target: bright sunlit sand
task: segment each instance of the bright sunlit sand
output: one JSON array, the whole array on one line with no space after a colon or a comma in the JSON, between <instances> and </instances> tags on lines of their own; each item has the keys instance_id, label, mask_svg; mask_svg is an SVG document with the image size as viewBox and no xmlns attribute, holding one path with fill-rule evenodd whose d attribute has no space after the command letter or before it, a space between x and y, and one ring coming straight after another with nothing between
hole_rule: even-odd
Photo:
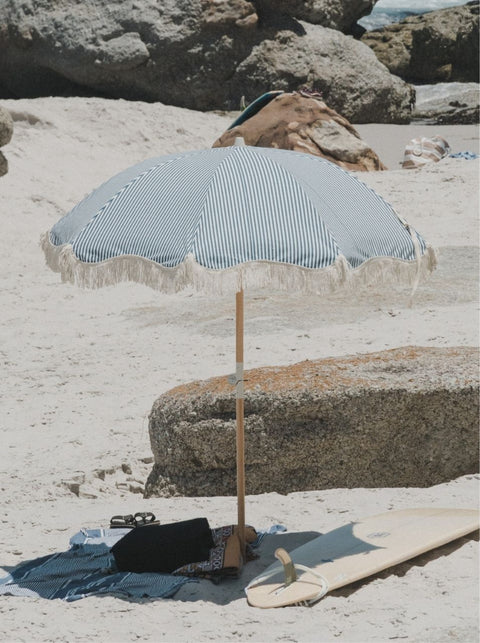
<instances>
[{"instance_id":1,"label":"bright sunlit sand","mask_svg":"<svg viewBox=\"0 0 480 643\"><path fill-rule=\"evenodd\" d=\"M108 526L110 516L152 510L163 523L204 516L216 527L236 521L236 501L234 497L146 499L129 489L144 483L152 465L147 416L157 396L180 383L234 372L234 299L193 294L163 295L138 284L125 284L96 291L84 291L63 283L46 266L39 244L40 235L95 187L119 171L143 159L176 151L209 147L231 122L230 117L153 104L91 98L43 98L1 101L15 119L14 139L2 149L9 162L9 172L0 179L1 236L0 241L2 394L0 427L2 451L0 478L3 503L0 531L1 566L5 572L21 562L68 548L69 537L83 527ZM246 565L240 578L216 584L206 580L184 585L173 599L127 601L112 597L91 597L71 604L34 598L6 597L0 601L3 640L10 641L308 641L474 641L478 635L478 558L475 538L466 538L358 584L335 592L313 607L259 611L247 605L243 588L269 562L261 558ZM478 152L477 126L428 127L424 126L368 125L357 128L390 170L356 175L380 194L439 251L439 267L430 280L419 287L411 308L408 289L398 287L355 300L341 293L319 299L298 295L245 293L245 368L293 363L307 359L371 352L403 346L478 346L478 160L446 159L420 170L400 170L404 147L414 134L441 134L456 151ZM281 546L291 548L350 521L392 509L429 506L477 508L479 476L469 475L429 488L347 489L247 496L246 521L260 530L279 523L288 527ZM68 483L85 477L84 497L76 497ZM98 469L105 472L102 479L93 475Z\"/></svg>"}]
</instances>

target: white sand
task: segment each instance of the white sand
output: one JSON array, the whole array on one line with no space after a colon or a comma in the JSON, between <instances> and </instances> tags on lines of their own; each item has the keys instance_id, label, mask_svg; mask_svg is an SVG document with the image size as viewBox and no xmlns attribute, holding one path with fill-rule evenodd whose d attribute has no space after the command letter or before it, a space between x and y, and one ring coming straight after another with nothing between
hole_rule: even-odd
<instances>
[{"instance_id":1,"label":"white sand","mask_svg":"<svg viewBox=\"0 0 480 643\"><path fill-rule=\"evenodd\" d=\"M81 527L106 526L111 515L151 509L163 523L205 515L213 527L236 521L234 498L182 498L146 500L117 486L131 477L144 482L151 466L141 460L151 457L146 418L156 396L179 383L231 372L234 367L234 301L187 294L166 296L132 283L88 293L64 284L45 266L38 237L89 191L121 169L150 156L210 146L231 121L229 117L155 105L96 99L48 99L1 101L15 116L15 133L11 143L3 149L11 171L0 180L2 292L0 350L2 356L1 457L0 485L4 504L0 524L0 565L6 570L24 560L68 548L68 538ZM130 602L110 597L85 599L72 604L29 598L4 597L0 601L2 639L9 641L358 641L478 641L477 542L467 538L357 586L329 595L314 607L261 611L247 606L242 587L268 563L272 545L265 541L262 558L246 566L240 579L215 586L208 581L184 586L172 600ZM410 344L429 346L478 345L478 161L448 159L419 171L396 170L359 176L388 200L440 250L440 267L428 283L420 287L411 309L405 288L363 295L355 302L340 293L321 300L265 293L246 293L246 367L291 363L307 358L368 352ZM290 530L281 543L287 548L349 521L389 509L416 506L478 507L478 476L468 476L428 489L344 489L247 498L247 521L259 529L281 522ZM397 126L364 126L366 140L387 150L392 160L400 161L411 130ZM453 151L478 151L478 128L460 126L448 129L456 142ZM77 498L63 484L79 471L85 476L84 497ZM93 476L95 469L111 469L103 481ZM133 476L122 473L121 463L129 463Z\"/></svg>"}]
</instances>

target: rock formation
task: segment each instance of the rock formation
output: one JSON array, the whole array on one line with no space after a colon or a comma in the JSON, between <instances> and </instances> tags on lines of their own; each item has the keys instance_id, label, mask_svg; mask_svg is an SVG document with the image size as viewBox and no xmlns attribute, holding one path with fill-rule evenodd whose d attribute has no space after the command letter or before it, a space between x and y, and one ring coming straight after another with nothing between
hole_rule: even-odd
<instances>
[{"instance_id":1,"label":"rock formation","mask_svg":"<svg viewBox=\"0 0 480 643\"><path fill-rule=\"evenodd\" d=\"M428 486L478 471L479 351L475 348L428 348L407 347L364 355L308 361L289 366L261 368L246 372L245 428L246 442L246 493L253 494L268 492L286 493L303 490L348 487ZM146 495L235 495L235 395L225 376L175 387L157 399L150 414L149 431L155 463L146 485Z\"/></svg>"},{"instance_id":2,"label":"rock formation","mask_svg":"<svg viewBox=\"0 0 480 643\"><path fill-rule=\"evenodd\" d=\"M253 48L250 53L237 67L232 83L237 92L248 93L246 97L250 100L271 89L291 91L307 85L321 92L326 103L333 109L353 123L380 122L409 122L414 101L414 89L392 74L385 74L385 67L380 64L370 48L364 48L362 43L337 31L304 23L298 23L302 29L302 33L286 30L269 35Z\"/></svg>"},{"instance_id":3,"label":"rock formation","mask_svg":"<svg viewBox=\"0 0 480 643\"><path fill-rule=\"evenodd\" d=\"M13 134L13 120L8 111L0 105L0 147L2 147L10 142ZM8 161L0 150L0 177L4 175L8 172Z\"/></svg>"},{"instance_id":4,"label":"rock formation","mask_svg":"<svg viewBox=\"0 0 480 643\"><path fill-rule=\"evenodd\" d=\"M295 92L282 94L275 98L257 113L243 123L228 130L214 143L213 147L222 147L233 145L237 136L242 137L247 145L291 150L308 153L322 157L348 170L355 171L381 170L385 168L376 154L361 138L357 131L348 121L326 105L321 99Z\"/></svg>"},{"instance_id":5,"label":"rock formation","mask_svg":"<svg viewBox=\"0 0 480 643\"><path fill-rule=\"evenodd\" d=\"M480 122L480 92L478 83L441 83L434 85L420 85L416 87L416 102L414 111L412 115L413 119L430 121L436 124L474 124Z\"/></svg>"},{"instance_id":6,"label":"rock formation","mask_svg":"<svg viewBox=\"0 0 480 643\"><path fill-rule=\"evenodd\" d=\"M475 0L465 5L431 12L426 14L410 17L400 22L364 34L361 41L371 47L380 61L394 74L410 82L422 83L448 81L479 82L479 1Z\"/></svg>"},{"instance_id":7,"label":"rock formation","mask_svg":"<svg viewBox=\"0 0 480 643\"><path fill-rule=\"evenodd\" d=\"M380 64L370 48L339 31L321 25L342 27L358 18L374 4L373 0L319 0L282 2L284 13L273 11L274 1L220 0L170 0L160 3L155 0L102 0L86 3L70 0L53 3L49 0L4 0L0 28L0 97L31 97L45 95L97 95L138 100L157 101L199 110L238 109L242 95L248 102L269 89L295 90L304 85L320 88L329 106L353 122L407 122L411 115L412 89ZM291 16L288 11L305 15L322 24L302 22Z\"/></svg>"},{"instance_id":8,"label":"rock formation","mask_svg":"<svg viewBox=\"0 0 480 643\"><path fill-rule=\"evenodd\" d=\"M265 15L282 13L313 24L317 24L351 34L352 29L360 18L370 13L378 0L350 0L346 1L332 0L252 0L260 15Z\"/></svg>"}]
</instances>

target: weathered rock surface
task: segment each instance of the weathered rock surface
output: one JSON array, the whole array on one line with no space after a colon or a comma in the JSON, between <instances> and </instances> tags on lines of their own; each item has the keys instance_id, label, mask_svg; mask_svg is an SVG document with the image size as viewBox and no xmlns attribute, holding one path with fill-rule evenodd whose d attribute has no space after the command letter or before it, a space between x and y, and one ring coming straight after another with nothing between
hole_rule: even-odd
<instances>
[{"instance_id":1,"label":"weathered rock surface","mask_svg":"<svg viewBox=\"0 0 480 643\"><path fill-rule=\"evenodd\" d=\"M362 36L361 41L371 47L381 62L393 73L410 82L439 82L446 81L479 82L479 1L476 0L465 5L431 12L423 15L409 17L399 23L389 25L381 29L367 32Z\"/></svg>"},{"instance_id":2,"label":"weathered rock surface","mask_svg":"<svg viewBox=\"0 0 480 643\"><path fill-rule=\"evenodd\" d=\"M370 14L374 6L378 0L252 0L260 14L282 13L304 21L342 31L349 34L356 22L364 16Z\"/></svg>"},{"instance_id":3,"label":"weathered rock surface","mask_svg":"<svg viewBox=\"0 0 480 643\"><path fill-rule=\"evenodd\" d=\"M440 83L433 85L416 86L416 102L414 111L412 115L413 119L429 120L436 124L474 124L480 122L480 85L476 83Z\"/></svg>"},{"instance_id":4,"label":"weathered rock surface","mask_svg":"<svg viewBox=\"0 0 480 643\"><path fill-rule=\"evenodd\" d=\"M292 150L307 153L324 158L346 169L353 171L368 171L385 169L377 155L361 138L349 121L327 106L321 99L305 96L300 93L285 93L276 97L256 114L241 124L227 131L214 143L213 147L221 147L233 145L236 137L242 137L247 145Z\"/></svg>"},{"instance_id":5,"label":"weathered rock surface","mask_svg":"<svg viewBox=\"0 0 480 643\"><path fill-rule=\"evenodd\" d=\"M313 489L349 487L428 486L478 471L479 351L475 348L430 348L407 347L366 355L308 361L291 366L262 368L246 372L245 428L246 442L246 492L252 494L275 491L281 493ZM235 397L226 377L218 377L175 388L158 398L151 410L149 428L155 463L146 485L146 495L235 495Z\"/></svg>"},{"instance_id":6,"label":"weathered rock surface","mask_svg":"<svg viewBox=\"0 0 480 643\"><path fill-rule=\"evenodd\" d=\"M51 95L74 95L97 94L110 97L161 102L199 110L237 109L243 95L248 102L269 89L294 90L305 84L322 90L328 104L353 122L405 122L409 120L412 98L411 88L388 72L367 46L338 31L299 21L285 14L257 9L256 3L245 0L191 1L168 0L159 4L156 0L98 0L93 11L92 4L69 0L53 3L49 0L3 0L0 30L0 97L12 98ZM351 4L346 0L324 0L323 6L330 7L332 16L340 6L346 15ZM371 3L354 2L356 7ZM315 1L308 4L314 12Z\"/></svg>"},{"instance_id":7,"label":"weathered rock surface","mask_svg":"<svg viewBox=\"0 0 480 643\"><path fill-rule=\"evenodd\" d=\"M0 105L0 147L7 145L10 141L12 137L13 133L13 120L9 112L4 108ZM2 176L8 172L8 162L2 152L0 152L0 176Z\"/></svg>"},{"instance_id":8,"label":"weathered rock surface","mask_svg":"<svg viewBox=\"0 0 480 643\"><path fill-rule=\"evenodd\" d=\"M409 123L414 99L414 89L399 78L390 74L386 75L384 66L380 64L372 50L364 47L362 43L339 32L301 22L302 33L284 30L261 41L237 67L235 77L235 84L245 92L250 100L259 96L267 89L289 91L308 86L321 92L326 104L352 122L358 123L377 122Z\"/></svg>"}]
</instances>

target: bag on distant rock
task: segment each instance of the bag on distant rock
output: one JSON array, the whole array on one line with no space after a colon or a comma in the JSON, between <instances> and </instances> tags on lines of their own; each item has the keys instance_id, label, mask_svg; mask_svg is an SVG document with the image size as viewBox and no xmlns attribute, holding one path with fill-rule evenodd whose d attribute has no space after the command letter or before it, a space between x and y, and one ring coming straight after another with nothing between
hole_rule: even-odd
<instances>
[{"instance_id":1,"label":"bag on distant rock","mask_svg":"<svg viewBox=\"0 0 480 643\"><path fill-rule=\"evenodd\" d=\"M120 571L170 573L178 568L190 563L203 561L209 558L210 549L214 547L211 529L206 518L199 518L165 525L150 525L137 529L133 529L117 542L111 549L117 566Z\"/></svg>"},{"instance_id":2,"label":"bag on distant rock","mask_svg":"<svg viewBox=\"0 0 480 643\"><path fill-rule=\"evenodd\" d=\"M433 137L420 137L412 139L407 145L405 149L404 158L402 166L403 169L410 169L422 167L432 162L438 162L450 153L451 149L447 141L438 135Z\"/></svg>"}]
</instances>

